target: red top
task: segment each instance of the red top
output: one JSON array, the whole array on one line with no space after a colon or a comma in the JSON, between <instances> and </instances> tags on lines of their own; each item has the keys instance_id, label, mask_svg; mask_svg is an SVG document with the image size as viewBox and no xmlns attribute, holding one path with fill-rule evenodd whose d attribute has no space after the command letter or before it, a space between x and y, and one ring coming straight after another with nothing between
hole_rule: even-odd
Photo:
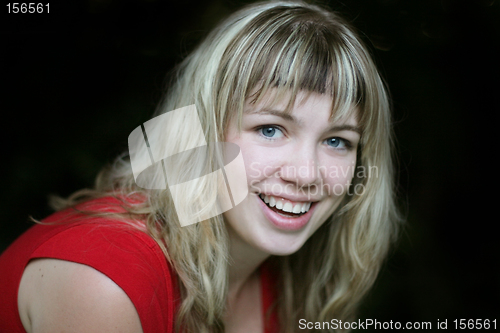
<instances>
[{"instance_id":1,"label":"red top","mask_svg":"<svg viewBox=\"0 0 500 333\"><path fill-rule=\"evenodd\" d=\"M50 258L70 261L90 266L106 275L124 290L136 308L144 332L174 332L175 311L180 301L176 275L157 243L147 234L125 223L104 217L90 217L75 213L69 209L54 214L45 219L44 223L57 222L53 224L38 224L32 227L12 244L0 257L0 332L25 332L19 316L17 301L18 288L25 267L32 258ZM90 211L124 212L123 203L116 198L106 197L83 204L78 208ZM263 267L261 273L262 307L265 314L274 300L272 283L269 268ZM275 313L271 317L271 325L266 325L265 333L277 332Z\"/></svg>"}]
</instances>

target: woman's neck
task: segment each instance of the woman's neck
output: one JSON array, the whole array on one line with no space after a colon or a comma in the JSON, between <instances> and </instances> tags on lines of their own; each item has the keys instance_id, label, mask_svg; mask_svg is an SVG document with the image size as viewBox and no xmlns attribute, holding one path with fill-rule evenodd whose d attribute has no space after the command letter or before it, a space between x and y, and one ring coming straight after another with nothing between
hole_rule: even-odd
<instances>
[{"instance_id":1,"label":"woman's neck","mask_svg":"<svg viewBox=\"0 0 500 333\"><path fill-rule=\"evenodd\" d=\"M235 302L238 298L244 286L256 277L258 268L270 255L251 246L247 243L228 225L229 241L230 241L229 248L230 261L229 264L229 284L228 299L229 305Z\"/></svg>"}]
</instances>

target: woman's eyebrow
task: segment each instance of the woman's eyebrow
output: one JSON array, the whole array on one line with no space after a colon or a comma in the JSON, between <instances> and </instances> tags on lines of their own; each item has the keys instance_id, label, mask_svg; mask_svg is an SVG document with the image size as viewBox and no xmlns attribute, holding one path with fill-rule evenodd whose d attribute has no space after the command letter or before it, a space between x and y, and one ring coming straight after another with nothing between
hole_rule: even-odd
<instances>
[{"instance_id":1,"label":"woman's eyebrow","mask_svg":"<svg viewBox=\"0 0 500 333\"><path fill-rule=\"evenodd\" d=\"M267 114L277 116L282 118L285 120L295 123L300 124L300 121L291 115L284 112L285 111L270 109L253 109L255 110L250 110L245 113L252 114Z\"/></svg>"},{"instance_id":2,"label":"woman's eyebrow","mask_svg":"<svg viewBox=\"0 0 500 333\"><path fill-rule=\"evenodd\" d=\"M339 125L331 127L328 131L329 132L349 131L352 131L358 133L360 136L362 133L361 128L357 126L350 125L344 124L346 125Z\"/></svg>"}]
</instances>

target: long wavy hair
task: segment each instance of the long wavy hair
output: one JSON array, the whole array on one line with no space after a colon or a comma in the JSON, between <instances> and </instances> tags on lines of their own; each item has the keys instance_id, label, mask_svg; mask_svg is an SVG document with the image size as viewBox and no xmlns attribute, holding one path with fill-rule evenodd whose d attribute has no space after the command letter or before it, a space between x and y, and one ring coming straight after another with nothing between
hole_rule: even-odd
<instances>
[{"instance_id":1,"label":"long wavy hair","mask_svg":"<svg viewBox=\"0 0 500 333\"><path fill-rule=\"evenodd\" d=\"M167 93L158 108L156 115L195 104L207 142L223 142L230 117L241 117L245 101L250 97L258 101L271 89L283 96L296 96L299 91L313 92L330 96L333 100L332 117L339 119L356 109L358 122L362 130L355 173L350 190L340 207L310 238L301 249L292 255L270 258L279 270L276 308L279 314L281 331L289 333L298 331L299 318L309 321L353 320L360 301L373 284L392 243L396 238L399 221L394 195L394 185L390 105L384 84L366 48L351 26L334 12L321 7L294 0L261 2L249 5L236 12L220 23L176 69ZM100 173L93 190L81 190L67 199L53 200L54 207L60 209L94 197L112 194L121 198L138 194L146 200L127 206L128 213L121 218L136 217L146 222L145 230L158 242L179 277L182 299L177 316L177 330L189 332L222 332L228 285L228 237L223 215L181 228L169 190L145 190L136 185L128 156L124 154ZM199 183L197 191L203 192L211 185ZM184 123L172 125L179 128L190 125ZM295 102L292 97L289 106Z\"/></svg>"}]
</instances>

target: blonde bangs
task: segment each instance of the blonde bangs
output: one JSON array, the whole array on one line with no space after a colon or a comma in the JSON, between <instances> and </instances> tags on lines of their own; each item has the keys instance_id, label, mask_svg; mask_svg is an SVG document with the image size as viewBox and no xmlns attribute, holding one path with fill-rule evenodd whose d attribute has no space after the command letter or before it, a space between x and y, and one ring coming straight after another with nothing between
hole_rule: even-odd
<instances>
[{"instance_id":1,"label":"blonde bangs","mask_svg":"<svg viewBox=\"0 0 500 333\"><path fill-rule=\"evenodd\" d=\"M230 43L221 61L222 76L231 82L224 82L233 87L228 97L228 107L232 112L237 111L239 120L243 111L243 102L249 99L251 103L259 103L269 91L274 90L272 104L287 101L285 112L289 112L296 101L296 97L299 91L329 95L333 100L331 114L334 121L345 119L356 111L358 120L363 112L366 81L365 72L361 69L366 67L358 55L359 51L351 40L347 39L338 32L338 22L326 22L324 16L303 7L289 7L285 10L277 7L262 13L249 22Z\"/></svg>"}]
</instances>

